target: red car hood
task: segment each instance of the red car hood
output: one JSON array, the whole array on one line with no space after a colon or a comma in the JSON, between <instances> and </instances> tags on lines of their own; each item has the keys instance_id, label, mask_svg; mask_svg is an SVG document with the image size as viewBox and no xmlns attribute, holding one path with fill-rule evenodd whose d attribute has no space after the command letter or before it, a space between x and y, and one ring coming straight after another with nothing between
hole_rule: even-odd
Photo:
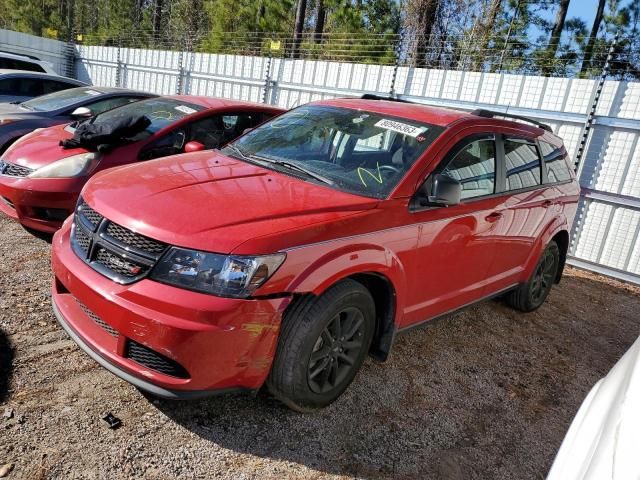
<instances>
[{"instance_id":1,"label":"red car hood","mask_svg":"<svg viewBox=\"0 0 640 480\"><path fill-rule=\"evenodd\" d=\"M61 159L80 153L85 153L88 151L81 148L64 150L59 144L61 140L73 137L73 134L64 130L67 125L58 125L36 131L20 139L10 150L6 152L3 160L34 169L47 165Z\"/></svg>"},{"instance_id":2,"label":"red car hood","mask_svg":"<svg viewBox=\"0 0 640 480\"><path fill-rule=\"evenodd\" d=\"M322 223L333 222L350 215L375 208L379 201L341 192L256 166L210 151L181 155L109 170L95 176L86 186L82 195L89 205L107 218L137 232L173 245L221 253L230 253L238 246L250 240L282 231L302 229L316 224L317 236L323 233ZM290 246L296 245L295 235L289 235ZM256 251L251 253L273 253L266 251ZM304 237L309 241L308 232Z\"/></svg>"}]
</instances>

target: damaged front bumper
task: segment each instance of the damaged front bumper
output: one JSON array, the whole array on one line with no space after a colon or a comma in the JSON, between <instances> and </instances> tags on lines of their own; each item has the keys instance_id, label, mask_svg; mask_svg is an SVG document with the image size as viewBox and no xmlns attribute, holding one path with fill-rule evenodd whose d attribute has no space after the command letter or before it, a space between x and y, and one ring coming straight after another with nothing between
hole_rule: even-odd
<instances>
[{"instance_id":1,"label":"damaged front bumper","mask_svg":"<svg viewBox=\"0 0 640 480\"><path fill-rule=\"evenodd\" d=\"M54 275L52 290L53 309L61 325L78 345L106 369L143 390L164 398L187 399L236 390L257 390L263 385L269 373L276 348L282 314L290 298L249 300L222 298L188 291L146 280L130 285L119 285L97 273L79 259L71 249L69 239L70 221L54 237L52 259Z\"/></svg>"}]
</instances>

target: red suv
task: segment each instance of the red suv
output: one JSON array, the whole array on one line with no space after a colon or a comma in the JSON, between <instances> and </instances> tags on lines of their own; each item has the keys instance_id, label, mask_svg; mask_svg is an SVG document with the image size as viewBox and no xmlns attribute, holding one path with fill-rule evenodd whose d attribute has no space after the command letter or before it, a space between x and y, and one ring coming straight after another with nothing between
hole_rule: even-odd
<instances>
[{"instance_id":1,"label":"red suv","mask_svg":"<svg viewBox=\"0 0 640 480\"><path fill-rule=\"evenodd\" d=\"M0 210L29 229L50 234L60 228L64 219L73 213L81 189L91 176L104 169L190 151L217 148L237 137L245 131L285 111L272 106L204 97L183 96L153 98L104 112L87 121L97 125L112 125L129 118L145 116L150 124L131 138L126 138L113 145L100 145L96 148L89 149L81 145L66 148L60 145L62 141L71 139L79 122L38 130L18 140L0 158Z\"/></svg>"},{"instance_id":2,"label":"red suv","mask_svg":"<svg viewBox=\"0 0 640 480\"><path fill-rule=\"evenodd\" d=\"M538 308L562 273L579 192L563 143L547 126L499 119L487 110L467 113L369 97L321 101L292 110L248 133L219 151L187 154L99 174L86 185L73 218L68 219L53 241L53 308L62 327L92 357L116 375L153 394L169 398L191 398L229 390L256 390L266 384L273 394L295 410L307 411L329 405L349 386L367 355L386 360L397 333L486 298L504 295L511 306L526 312Z\"/></svg>"}]
</instances>

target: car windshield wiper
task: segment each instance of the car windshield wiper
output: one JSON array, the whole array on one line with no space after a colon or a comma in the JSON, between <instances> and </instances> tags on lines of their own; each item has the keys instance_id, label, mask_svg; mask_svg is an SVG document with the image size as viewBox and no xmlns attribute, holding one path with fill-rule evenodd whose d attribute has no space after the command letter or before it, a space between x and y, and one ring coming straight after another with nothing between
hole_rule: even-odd
<instances>
[{"instance_id":1,"label":"car windshield wiper","mask_svg":"<svg viewBox=\"0 0 640 480\"><path fill-rule=\"evenodd\" d=\"M255 163L263 164L266 163L272 164L300 172L323 183L334 186L335 182L306 168L294 163L282 160L263 157L255 155L246 155L240 148L233 144L229 144L224 148L229 148L243 159Z\"/></svg>"},{"instance_id":2,"label":"car windshield wiper","mask_svg":"<svg viewBox=\"0 0 640 480\"><path fill-rule=\"evenodd\" d=\"M35 111L35 108L27 105L23 103L21 103L20 102L19 107L29 111Z\"/></svg>"},{"instance_id":3,"label":"car windshield wiper","mask_svg":"<svg viewBox=\"0 0 640 480\"><path fill-rule=\"evenodd\" d=\"M335 186L335 182L330 179L319 174L296 163L278 159L255 156L254 157L261 161L276 165L282 167L297 171L305 174L309 177L313 178L323 183L327 184L331 186Z\"/></svg>"},{"instance_id":4,"label":"car windshield wiper","mask_svg":"<svg viewBox=\"0 0 640 480\"><path fill-rule=\"evenodd\" d=\"M228 144L224 147L230 149L238 155L243 159L248 161L252 161L256 162L251 157L246 155L240 148L233 144Z\"/></svg>"}]
</instances>

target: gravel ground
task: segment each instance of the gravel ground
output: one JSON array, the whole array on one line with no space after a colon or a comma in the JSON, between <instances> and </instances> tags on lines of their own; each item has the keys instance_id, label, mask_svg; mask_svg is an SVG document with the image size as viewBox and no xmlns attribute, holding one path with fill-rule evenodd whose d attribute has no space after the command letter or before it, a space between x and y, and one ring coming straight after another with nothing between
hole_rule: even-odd
<instances>
[{"instance_id":1,"label":"gravel ground","mask_svg":"<svg viewBox=\"0 0 640 480\"><path fill-rule=\"evenodd\" d=\"M524 316L497 302L487 302L400 337L389 361L383 365L369 360L349 390L337 403L315 415L301 415L289 411L266 395L221 397L189 403L151 401L92 361L61 331L52 315L49 300L49 244L34 238L2 216L0 226L0 464L15 463L9 479L232 478L344 478L543 479L574 414L591 386L612 367L640 333L640 289L571 268L541 310ZM124 422L118 430L110 430L100 416L110 411Z\"/></svg>"}]
</instances>

